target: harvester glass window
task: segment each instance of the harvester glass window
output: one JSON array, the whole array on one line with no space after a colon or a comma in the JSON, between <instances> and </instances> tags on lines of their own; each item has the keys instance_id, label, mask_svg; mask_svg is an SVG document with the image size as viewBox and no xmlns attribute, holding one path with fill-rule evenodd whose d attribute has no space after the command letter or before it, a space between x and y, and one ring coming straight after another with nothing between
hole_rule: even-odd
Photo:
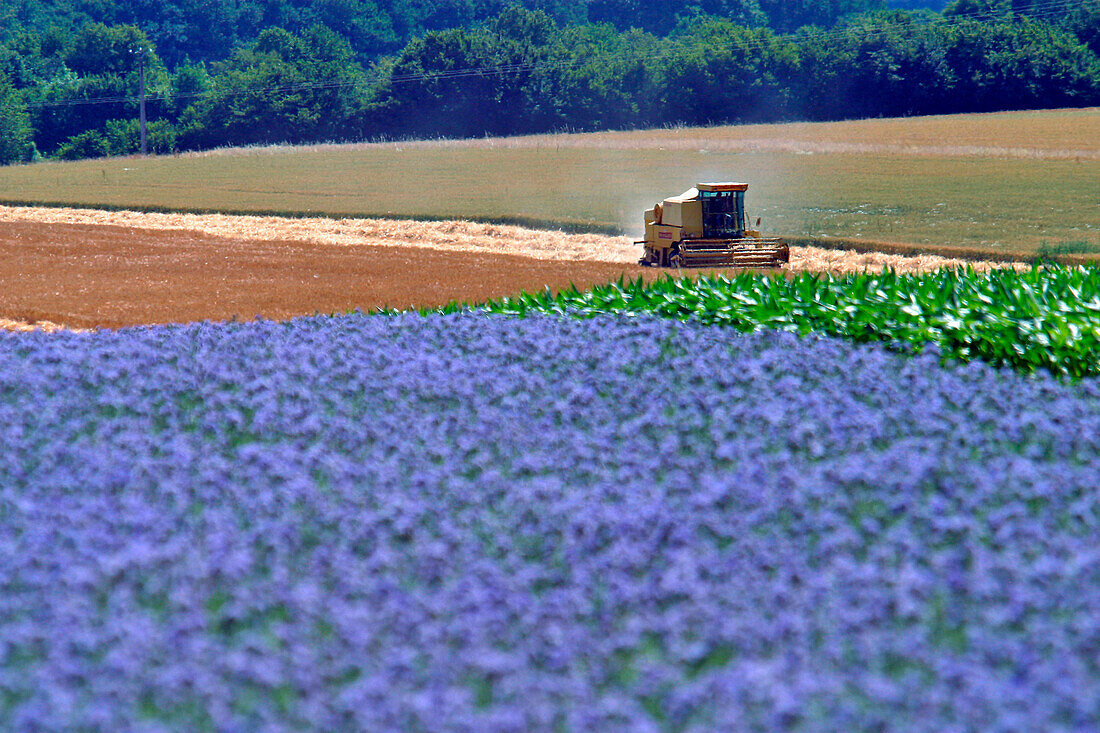
<instances>
[{"instance_id":1,"label":"harvester glass window","mask_svg":"<svg viewBox=\"0 0 1100 733\"><path fill-rule=\"evenodd\" d=\"M737 191L713 191L711 192L701 192L701 197L703 213L704 237L713 238L738 237L744 236L744 223L745 219L744 208L744 193Z\"/></svg>"}]
</instances>

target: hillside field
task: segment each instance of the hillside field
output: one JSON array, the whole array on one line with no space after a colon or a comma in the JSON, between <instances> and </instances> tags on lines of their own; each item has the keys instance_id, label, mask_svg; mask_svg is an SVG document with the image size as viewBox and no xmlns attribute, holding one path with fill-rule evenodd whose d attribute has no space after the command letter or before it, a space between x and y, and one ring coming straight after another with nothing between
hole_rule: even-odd
<instances>
[{"instance_id":1,"label":"hillside field","mask_svg":"<svg viewBox=\"0 0 1100 733\"><path fill-rule=\"evenodd\" d=\"M157 210L247 212L501 221L637 234L643 207L705 179L740 179L750 182L750 216L763 218L765 230L792 237L826 237L902 243L926 249L965 247L1002 255L1035 253L1043 246L1079 251L1100 250L1100 109L1090 109L832 123L746 126L476 140L249 149L149 159L124 158L0 168L0 202Z\"/></svg>"}]
</instances>

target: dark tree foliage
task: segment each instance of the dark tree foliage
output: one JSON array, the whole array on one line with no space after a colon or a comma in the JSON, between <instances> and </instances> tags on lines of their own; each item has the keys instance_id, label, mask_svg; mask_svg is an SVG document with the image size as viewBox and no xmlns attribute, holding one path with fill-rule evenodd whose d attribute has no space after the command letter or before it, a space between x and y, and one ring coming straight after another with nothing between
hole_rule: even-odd
<instances>
[{"instance_id":1,"label":"dark tree foliage","mask_svg":"<svg viewBox=\"0 0 1100 733\"><path fill-rule=\"evenodd\" d=\"M362 98L363 72L346 41L323 26L315 26L298 36L280 28L265 29L252 47L237 52L228 61L213 65L209 83L194 72L190 77L177 77L177 81L193 89L209 89L189 108L195 124L185 135L185 144L197 147L282 142L294 143L340 137Z\"/></svg>"},{"instance_id":2,"label":"dark tree foliage","mask_svg":"<svg viewBox=\"0 0 1100 733\"><path fill-rule=\"evenodd\" d=\"M660 35L666 34L675 28L681 19L710 15L727 18L741 25L752 26L762 26L768 22L758 0L592 0L588 7L588 18L590 22L609 22L617 28L637 28Z\"/></svg>"},{"instance_id":3,"label":"dark tree foliage","mask_svg":"<svg viewBox=\"0 0 1100 733\"><path fill-rule=\"evenodd\" d=\"M1052 6L1049 1L1039 0L952 0L943 11L946 17L996 18L1003 20L1014 18L1032 18L1052 23L1071 32L1095 52L1100 54L1100 0L1080 0L1067 6Z\"/></svg>"},{"instance_id":4,"label":"dark tree foliage","mask_svg":"<svg viewBox=\"0 0 1100 733\"><path fill-rule=\"evenodd\" d=\"M950 0L888 0L887 5L892 8L904 9L908 10L927 9L937 11L942 11L949 4Z\"/></svg>"},{"instance_id":5,"label":"dark tree foliage","mask_svg":"<svg viewBox=\"0 0 1100 733\"><path fill-rule=\"evenodd\" d=\"M622 32L636 27L661 36L670 33L680 19L712 14L749 27L768 24L781 31L809 24L829 27L844 15L884 7L883 0L339 0L6 0L0 8L0 41L27 30L42 36L52 28L70 35L89 22L138 26L156 45L169 68L185 62L218 61L251 44L265 27L279 27L298 33L322 24L346 39L363 63L382 55L399 52L409 41L430 31L483 26L512 5L543 12L561 25L608 22ZM909 5L943 5L934 1L898 0Z\"/></svg>"},{"instance_id":6,"label":"dark tree foliage","mask_svg":"<svg viewBox=\"0 0 1100 733\"><path fill-rule=\"evenodd\" d=\"M35 141L43 152L55 152L68 140L87 132L78 145L79 150L97 150L107 144L101 140L108 121L136 118L138 105L129 99L138 93L140 73L143 58L148 93L153 99L149 106L152 118L156 119L165 107L162 100L168 89L168 74L154 44L135 26L107 26L96 22L85 26L62 47L51 47L53 56L34 59L25 67L25 94L35 131ZM106 153L123 152L104 146ZM79 157L75 152L69 157Z\"/></svg>"},{"instance_id":7,"label":"dark tree foliage","mask_svg":"<svg viewBox=\"0 0 1100 733\"><path fill-rule=\"evenodd\" d=\"M447 73L513 62L496 37L482 32L451 31L412 43L392 70L393 84L386 89L384 132L391 135L473 135L682 124L710 124L790 119L816 120L1088 105L1100 102L1100 59L1071 32L1025 18L1008 18L995 22L961 19L953 23L923 23L903 10L853 16L835 31L806 26L793 36L780 36L765 28L751 29L716 17L684 20L665 38L639 31L620 33L608 24L564 28L526 53L541 66L495 80L486 75L454 77Z\"/></svg>"},{"instance_id":8,"label":"dark tree foliage","mask_svg":"<svg viewBox=\"0 0 1100 733\"><path fill-rule=\"evenodd\" d=\"M748 29L724 20L710 19L697 23L684 23L672 40L670 55L663 74L662 95L666 109L675 111L676 121L691 125L704 125L729 121L731 117L744 122L773 120L788 113L792 103L787 81L797 76L799 68L798 49L792 42L777 36L767 29Z\"/></svg>"},{"instance_id":9,"label":"dark tree foliage","mask_svg":"<svg viewBox=\"0 0 1100 733\"><path fill-rule=\"evenodd\" d=\"M490 0L179 0L117 3L112 0L17 0L0 10L0 162L25 161L41 153L64 158L131 154L138 150L139 59L144 59L151 148L156 152L224 146L381 138L501 135L556 131L929 114L1100 104L1100 0L1083 0L1052 19L1039 0L954 0L941 15L926 7L936 2L908 2L921 9L902 10L881 0L683 0L673 3L626 0L534 0L521 4Z\"/></svg>"},{"instance_id":10,"label":"dark tree foliage","mask_svg":"<svg viewBox=\"0 0 1100 733\"><path fill-rule=\"evenodd\" d=\"M0 71L0 164L28 162L35 156L36 152L33 140L33 131L25 104L7 76Z\"/></svg>"},{"instance_id":11,"label":"dark tree foliage","mask_svg":"<svg viewBox=\"0 0 1100 733\"><path fill-rule=\"evenodd\" d=\"M770 25L773 29L781 31L792 31L801 27L813 25L823 27L830 27L840 18L854 14L884 9L887 3L883 0L760 0L760 4L766 14Z\"/></svg>"},{"instance_id":12,"label":"dark tree foliage","mask_svg":"<svg viewBox=\"0 0 1100 733\"><path fill-rule=\"evenodd\" d=\"M152 47L144 33L134 26L123 26L109 27L101 23L93 23L85 26L77 33L63 54L63 60L69 69L79 75L125 75L134 69L139 54Z\"/></svg>"},{"instance_id":13,"label":"dark tree foliage","mask_svg":"<svg viewBox=\"0 0 1100 733\"><path fill-rule=\"evenodd\" d=\"M560 63L564 57L557 26L545 13L512 8L505 11L485 29L470 31L459 29L431 32L410 43L394 63L363 126L365 131L392 134L430 136L460 136L513 133L530 125L531 118L539 116L538 99L533 98L531 85L538 70L555 59Z\"/></svg>"}]
</instances>

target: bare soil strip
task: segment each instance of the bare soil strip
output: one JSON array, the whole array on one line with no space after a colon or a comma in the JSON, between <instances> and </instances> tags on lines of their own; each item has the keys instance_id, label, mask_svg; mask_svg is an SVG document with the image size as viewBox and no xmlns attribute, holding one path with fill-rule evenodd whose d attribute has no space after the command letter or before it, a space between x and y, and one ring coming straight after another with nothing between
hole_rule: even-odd
<instances>
[{"instance_id":1,"label":"bare soil strip","mask_svg":"<svg viewBox=\"0 0 1100 733\"><path fill-rule=\"evenodd\" d=\"M637 266L638 249L628 238L567 234L463 222L413 222L361 219L284 219L272 217L174 215L86 210L0 207L0 330L80 329L208 320L271 318L383 308L434 307L454 301L476 302L541 290L593 286L624 277L653 279L671 273ZM932 256L906 256L793 247L789 271L850 272L892 267L901 273L967 265L985 269L1003 264L967 262Z\"/></svg>"}]
</instances>

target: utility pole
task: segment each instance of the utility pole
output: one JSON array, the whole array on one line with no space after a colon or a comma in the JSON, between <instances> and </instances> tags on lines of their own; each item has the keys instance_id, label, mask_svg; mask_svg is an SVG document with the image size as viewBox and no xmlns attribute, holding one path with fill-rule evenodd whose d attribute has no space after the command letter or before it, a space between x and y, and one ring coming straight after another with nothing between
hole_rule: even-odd
<instances>
[{"instance_id":1,"label":"utility pole","mask_svg":"<svg viewBox=\"0 0 1100 733\"><path fill-rule=\"evenodd\" d=\"M140 48L139 53L140 98L140 150L143 157L147 156L147 125L146 102L146 84L144 64L145 58L145 48Z\"/></svg>"}]
</instances>

